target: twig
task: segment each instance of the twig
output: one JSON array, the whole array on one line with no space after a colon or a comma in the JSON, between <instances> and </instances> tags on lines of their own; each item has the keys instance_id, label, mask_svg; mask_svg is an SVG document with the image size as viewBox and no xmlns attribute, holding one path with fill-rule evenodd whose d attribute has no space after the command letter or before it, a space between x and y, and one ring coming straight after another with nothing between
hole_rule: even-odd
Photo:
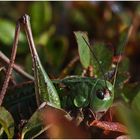
<instances>
[{"instance_id":1,"label":"twig","mask_svg":"<svg viewBox=\"0 0 140 140\"><path fill-rule=\"evenodd\" d=\"M16 55L17 48L19 35L20 31L20 25L18 21L17 23L15 33L14 41L12 51L10 62L9 66L7 71L5 80L0 94L0 107L2 103L7 89L9 82L12 72L13 68Z\"/></svg>"},{"instance_id":2,"label":"twig","mask_svg":"<svg viewBox=\"0 0 140 140\"><path fill-rule=\"evenodd\" d=\"M13 67L16 72L20 74L26 78L30 80L34 80L34 78L29 74L22 69L19 67L21 66L19 66L15 64L14 63ZM10 60L9 59L5 54L0 51L0 59L5 63L9 65L10 64Z\"/></svg>"},{"instance_id":3,"label":"twig","mask_svg":"<svg viewBox=\"0 0 140 140\"><path fill-rule=\"evenodd\" d=\"M72 67L74 67L74 65L78 62L79 58L79 56L77 56L72 60L71 60L61 73L59 77L60 79L63 78L68 74Z\"/></svg>"}]
</instances>

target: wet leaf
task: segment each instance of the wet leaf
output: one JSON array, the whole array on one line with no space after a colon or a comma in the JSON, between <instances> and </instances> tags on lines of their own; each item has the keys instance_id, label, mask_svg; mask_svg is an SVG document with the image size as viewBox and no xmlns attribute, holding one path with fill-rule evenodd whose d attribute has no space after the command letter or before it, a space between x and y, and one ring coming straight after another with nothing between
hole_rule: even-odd
<instances>
[{"instance_id":1,"label":"wet leaf","mask_svg":"<svg viewBox=\"0 0 140 140\"><path fill-rule=\"evenodd\" d=\"M80 60L84 68L87 68L90 64L90 50L88 46L85 41L85 40L89 43L88 37L86 32L82 32L78 31L79 32L74 32L78 46L79 56L80 56Z\"/></svg>"},{"instance_id":2,"label":"wet leaf","mask_svg":"<svg viewBox=\"0 0 140 140\"><path fill-rule=\"evenodd\" d=\"M3 132L5 132L7 136L8 140L9 139L13 138L14 134L14 121L11 115L4 107L0 107L0 125L1 123L0 136L4 135L3 134Z\"/></svg>"}]
</instances>

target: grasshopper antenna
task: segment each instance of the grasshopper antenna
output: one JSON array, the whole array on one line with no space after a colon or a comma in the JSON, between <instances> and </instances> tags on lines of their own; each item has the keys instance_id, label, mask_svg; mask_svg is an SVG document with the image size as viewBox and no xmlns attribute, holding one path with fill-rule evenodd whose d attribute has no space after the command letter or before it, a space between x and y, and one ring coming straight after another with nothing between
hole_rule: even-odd
<instances>
[{"instance_id":1,"label":"grasshopper antenna","mask_svg":"<svg viewBox=\"0 0 140 140\"><path fill-rule=\"evenodd\" d=\"M127 36L123 45L124 46L120 48L118 61L117 62L114 76L113 87L115 87L116 77L117 79L117 74L119 63L121 59L121 52L123 52L125 48L126 44L128 41L131 33L133 29L133 25L131 25L128 31L128 32Z\"/></svg>"},{"instance_id":2,"label":"grasshopper antenna","mask_svg":"<svg viewBox=\"0 0 140 140\"><path fill-rule=\"evenodd\" d=\"M105 80L105 84L107 88L107 86L105 74L102 68L98 59L92 49L90 45L84 37L83 35L82 37L89 48L97 63L98 64L103 76Z\"/></svg>"}]
</instances>

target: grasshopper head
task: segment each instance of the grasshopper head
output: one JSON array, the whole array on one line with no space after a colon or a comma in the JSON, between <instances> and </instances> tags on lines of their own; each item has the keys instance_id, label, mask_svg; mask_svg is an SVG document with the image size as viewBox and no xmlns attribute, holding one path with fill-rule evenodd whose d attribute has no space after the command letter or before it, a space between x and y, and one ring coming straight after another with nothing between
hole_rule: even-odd
<instances>
[{"instance_id":1,"label":"grasshopper head","mask_svg":"<svg viewBox=\"0 0 140 140\"><path fill-rule=\"evenodd\" d=\"M97 117L97 119L101 118L102 115L101 114L105 113L109 108L112 104L114 97L114 89L113 85L109 82L104 80L96 79L98 80L96 84L97 85L94 85L91 91L90 106L93 111Z\"/></svg>"}]
</instances>

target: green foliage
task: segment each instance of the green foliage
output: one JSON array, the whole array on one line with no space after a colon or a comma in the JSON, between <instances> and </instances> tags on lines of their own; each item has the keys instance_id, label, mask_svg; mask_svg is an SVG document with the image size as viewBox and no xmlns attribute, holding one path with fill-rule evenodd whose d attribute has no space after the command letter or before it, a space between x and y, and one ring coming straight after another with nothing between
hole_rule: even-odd
<instances>
[{"instance_id":1,"label":"green foliage","mask_svg":"<svg viewBox=\"0 0 140 140\"><path fill-rule=\"evenodd\" d=\"M35 2L33 3L32 3L29 9L29 13L31 17L32 21L31 26L32 24L33 32L34 34L38 36L40 32L41 33L46 25L46 28L49 24L52 18L52 9L49 3L50 2Z\"/></svg>"},{"instance_id":2,"label":"green foliage","mask_svg":"<svg viewBox=\"0 0 140 140\"><path fill-rule=\"evenodd\" d=\"M125 49L123 48L125 47L128 40L129 35L128 35L130 27L131 26L128 26L121 31L120 32L119 37L119 41L118 42L116 54L119 55L121 55L122 52L123 54Z\"/></svg>"},{"instance_id":3,"label":"green foliage","mask_svg":"<svg viewBox=\"0 0 140 140\"><path fill-rule=\"evenodd\" d=\"M133 108L131 109L123 105L119 105L121 106L118 106L118 109L121 120L124 122L128 129L129 134L131 138L136 139L140 138L140 132L139 134L140 126L140 115L138 111L136 111L134 110L138 108ZM138 101L134 100L137 101L133 104L138 104L139 101L137 100Z\"/></svg>"},{"instance_id":4,"label":"green foliage","mask_svg":"<svg viewBox=\"0 0 140 140\"><path fill-rule=\"evenodd\" d=\"M120 92L122 92L124 97L128 99L127 100L130 102L133 101L134 97L137 95L140 90L139 85L139 83L131 83L133 84L129 83L131 84L128 83L124 85L122 91Z\"/></svg>"},{"instance_id":5,"label":"green foliage","mask_svg":"<svg viewBox=\"0 0 140 140\"><path fill-rule=\"evenodd\" d=\"M0 19L0 28L1 26L0 31L0 39L4 44L8 45L12 45L14 37L15 29L15 24L14 24L10 21L8 20ZM25 42L25 37L21 32L19 39L20 42Z\"/></svg>"},{"instance_id":6,"label":"green foliage","mask_svg":"<svg viewBox=\"0 0 140 140\"><path fill-rule=\"evenodd\" d=\"M24 139L24 138L29 139L33 138L33 137L39 133L43 128L43 126L40 116L40 110L37 110L31 117L28 121L27 123L22 130L21 138Z\"/></svg>"},{"instance_id":7,"label":"green foliage","mask_svg":"<svg viewBox=\"0 0 140 140\"><path fill-rule=\"evenodd\" d=\"M74 25L75 24L79 25L84 29L85 26L88 26L88 23L85 17L84 16L79 10L73 9L70 13L71 23L72 21Z\"/></svg>"},{"instance_id":8,"label":"green foliage","mask_svg":"<svg viewBox=\"0 0 140 140\"><path fill-rule=\"evenodd\" d=\"M139 91L135 97L134 98L131 104L132 110L134 110L136 113L140 112L140 107L139 103L140 99L140 88Z\"/></svg>"},{"instance_id":9,"label":"green foliage","mask_svg":"<svg viewBox=\"0 0 140 140\"><path fill-rule=\"evenodd\" d=\"M104 43L100 42L95 42L93 46L93 51L97 58L99 62L99 64L98 64L96 59L95 61L95 57L92 55L91 63L94 69L94 74L101 77L102 76L103 78L103 74L101 68L103 69L104 74L108 71L110 67L112 62L113 52L108 48L107 47Z\"/></svg>"},{"instance_id":10,"label":"green foliage","mask_svg":"<svg viewBox=\"0 0 140 140\"><path fill-rule=\"evenodd\" d=\"M9 112L3 107L1 105L0 110L0 126L1 124L0 129L0 137L3 138L3 134L5 131L6 134L8 139L9 139L13 138L14 134L14 122L13 118Z\"/></svg>"},{"instance_id":11,"label":"green foliage","mask_svg":"<svg viewBox=\"0 0 140 140\"><path fill-rule=\"evenodd\" d=\"M49 40L47 45L46 45L45 49L44 49L47 55L46 56L46 60L49 60L49 63L53 66L59 68L61 67L64 62L66 55L66 53L68 49L68 41L66 37L65 36L62 36L58 37L57 38L55 37L50 38L50 40Z\"/></svg>"},{"instance_id":12,"label":"green foliage","mask_svg":"<svg viewBox=\"0 0 140 140\"><path fill-rule=\"evenodd\" d=\"M95 54L92 54L89 48L88 43L90 46L88 39L89 41L87 34L88 33L82 32L75 32L75 34L78 46L79 54L81 62L84 68L88 68L88 66L92 65L94 69L94 74L101 77L102 75L103 77L103 74L101 68L103 69L104 74L108 71L110 66L111 66L113 54L105 44L100 42L96 42L93 46L93 53ZM96 58L93 56L96 55ZM99 62L99 63L97 62L98 60ZM87 44L86 42L87 40Z\"/></svg>"},{"instance_id":13,"label":"green foliage","mask_svg":"<svg viewBox=\"0 0 140 140\"><path fill-rule=\"evenodd\" d=\"M87 33L86 32L82 32L78 31L80 32L74 32L74 34L75 34L78 46L78 49L81 63L85 69L86 68L90 65L90 50L86 42L85 43L85 39L89 44Z\"/></svg>"},{"instance_id":14,"label":"green foliage","mask_svg":"<svg viewBox=\"0 0 140 140\"><path fill-rule=\"evenodd\" d=\"M44 103L41 104L40 107L36 110L28 121L26 125L23 127L22 131L21 138L31 139L35 138L47 130L53 125L49 123L46 125L44 125L42 117L46 117L44 116L43 116L46 111L50 109L53 111L58 111L59 113L59 111L63 113L63 114L67 114L66 113L64 110L53 107L51 106L53 105L49 105L44 102Z\"/></svg>"}]
</instances>

